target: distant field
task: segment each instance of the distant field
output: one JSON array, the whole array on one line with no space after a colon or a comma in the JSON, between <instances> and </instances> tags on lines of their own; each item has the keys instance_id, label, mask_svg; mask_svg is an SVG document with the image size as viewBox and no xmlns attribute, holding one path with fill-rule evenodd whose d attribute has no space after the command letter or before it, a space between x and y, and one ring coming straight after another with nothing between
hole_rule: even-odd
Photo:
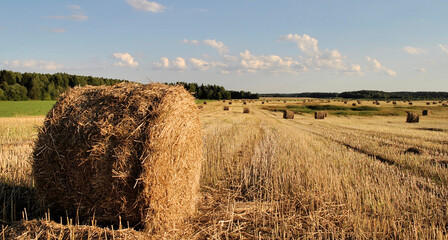
<instances>
[{"instance_id":1,"label":"distant field","mask_svg":"<svg viewBox=\"0 0 448 240\"><path fill-rule=\"evenodd\" d=\"M52 100L48 101L0 101L0 117L6 117L27 116L42 116L46 114L52 107L55 103L55 101Z\"/></svg>"}]
</instances>

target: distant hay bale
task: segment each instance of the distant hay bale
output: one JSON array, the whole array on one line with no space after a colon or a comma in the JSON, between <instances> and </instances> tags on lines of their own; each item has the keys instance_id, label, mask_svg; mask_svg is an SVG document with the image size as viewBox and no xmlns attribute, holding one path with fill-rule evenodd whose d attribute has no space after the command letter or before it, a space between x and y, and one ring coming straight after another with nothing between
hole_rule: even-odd
<instances>
[{"instance_id":1,"label":"distant hay bale","mask_svg":"<svg viewBox=\"0 0 448 240\"><path fill-rule=\"evenodd\" d=\"M205 105L208 103L205 101L202 103Z\"/></svg>"},{"instance_id":2,"label":"distant hay bale","mask_svg":"<svg viewBox=\"0 0 448 240\"><path fill-rule=\"evenodd\" d=\"M409 105L413 105L413 103L411 102L409 102Z\"/></svg>"},{"instance_id":3,"label":"distant hay bale","mask_svg":"<svg viewBox=\"0 0 448 240\"><path fill-rule=\"evenodd\" d=\"M352 106L357 106L357 104L356 103L352 103Z\"/></svg>"},{"instance_id":4,"label":"distant hay bale","mask_svg":"<svg viewBox=\"0 0 448 240\"><path fill-rule=\"evenodd\" d=\"M263 101L260 103L265 104L265 102Z\"/></svg>"},{"instance_id":5,"label":"distant hay bale","mask_svg":"<svg viewBox=\"0 0 448 240\"><path fill-rule=\"evenodd\" d=\"M419 121L419 114L410 112L407 112L407 118L406 122L409 123L418 123Z\"/></svg>"},{"instance_id":6,"label":"distant hay bale","mask_svg":"<svg viewBox=\"0 0 448 240\"><path fill-rule=\"evenodd\" d=\"M380 105L380 101L379 103L377 100L376 105Z\"/></svg>"},{"instance_id":7,"label":"distant hay bale","mask_svg":"<svg viewBox=\"0 0 448 240\"><path fill-rule=\"evenodd\" d=\"M223 109L225 111L229 111L229 106L224 106Z\"/></svg>"},{"instance_id":8,"label":"distant hay bale","mask_svg":"<svg viewBox=\"0 0 448 240\"><path fill-rule=\"evenodd\" d=\"M323 111L316 111L314 115L314 118L317 119L323 119L327 116L327 112Z\"/></svg>"},{"instance_id":9,"label":"distant hay bale","mask_svg":"<svg viewBox=\"0 0 448 240\"><path fill-rule=\"evenodd\" d=\"M250 113L250 109L248 108L244 108L243 111L243 113Z\"/></svg>"},{"instance_id":10,"label":"distant hay bale","mask_svg":"<svg viewBox=\"0 0 448 240\"><path fill-rule=\"evenodd\" d=\"M393 105L397 105L397 102L393 101L395 102L392 102Z\"/></svg>"},{"instance_id":11,"label":"distant hay bale","mask_svg":"<svg viewBox=\"0 0 448 240\"><path fill-rule=\"evenodd\" d=\"M347 104L347 101L344 101L344 104Z\"/></svg>"},{"instance_id":12,"label":"distant hay bale","mask_svg":"<svg viewBox=\"0 0 448 240\"><path fill-rule=\"evenodd\" d=\"M233 102L229 101L229 105L232 105L232 103Z\"/></svg>"},{"instance_id":13,"label":"distant hay bale","mask_svg":"<svg viewBox=\"0 0 448 240\"><path fill-rule=\"evenodd\" d=\"M225 103L227 101L224 100L221 102Z\"/></svg>"},{"instance_id":14,"label":"distant hay bale","mask_svg":"<svg viewBox=\"0 0 448 240\"><path fill-rule=\"evenodd\" d=\"M430 105L431 103L430 102L426 102L426 105Z\"/></svg>"},{"instance_id":15,"label":"distant hay bale","mask_svg":"<svg viewBox=\"0 0 448 240\"><path fill-rule=\"evenodd\" d=\"M284 110L283 114L283 118L286 119L294 119L294 112L289 110Z\"/></svg>"},{"instance_id":16,"label":"distant hay bale","mask_svg":"<svg viewBox=\"0 0 448 240\"><path fill-rule=\"evenodd\" d=\"M430 115L432 114L431 110L423 110L422 113L423 116Z\"/></svg>"},{"instance_id":17,"label":"distant hay bale","mask_svg":"<svg viewBox=\"0 0 448 240\"><path fill-rule=\"evenodd\" d=\"M199 107L197 108L202 110L203 108L203 106L197 106Z\"/></svg>"},{"instance_id":18,"label":"distant hay bale","mask_svg":"<svg viewBox=\"0 0 448 240\"><path fill-rule=\"evenodd\" d=\"M286 103L288 102L284 101L282 102Z\"/></svg>"},{"instance_id":19,"label":"distant hay bale","mask_svg":"<svg viewBox=\"0 0 448 240\"><path fill-rule=\"evenodd\" d=\"M361 101L357 101L357 104L361 104Z\"/></svg>"},{"instance_id":20,"label":"distant hay bale","mask_svg":"<svg viewBox=\"0 0 448 240\"><path fill-rule=\"evenodd\" d=\"M66 211L70 217L79 216L80 222L85 223L93 216L100 223L109 224L117 222L120 216L124 223L139 227L150 233L168 233L182 227L182 222L194 213L198 198L199 178L201 169L202 147L201 126L198 108L192 95L180 86L171 86L155 83L147 85L125 83L112 86L78 87L70 90L62 95L48 114L34 147L32 169L38 201L43 209L51 209L52 216L66 216Z\"/></svg>"},{"instance_id":21,"label":"distant hay bale","mask_svg":"<svg viewBox=\"0 0 448 240\"><path fill-rule=\"evenodd\" d=\"M433 102L434 105L438 104L436 103L438 102Z\"/></svg>"},{"instance_id":22,"label":"distant hay bale","mask_svg":"<svg viewBox=\"0 0 448 240\"><path fill-rule=\"evenodd\" d=\"M245 101L244 100L243 105L247 105L247 102Z\"/></svg>"}]
</instances>

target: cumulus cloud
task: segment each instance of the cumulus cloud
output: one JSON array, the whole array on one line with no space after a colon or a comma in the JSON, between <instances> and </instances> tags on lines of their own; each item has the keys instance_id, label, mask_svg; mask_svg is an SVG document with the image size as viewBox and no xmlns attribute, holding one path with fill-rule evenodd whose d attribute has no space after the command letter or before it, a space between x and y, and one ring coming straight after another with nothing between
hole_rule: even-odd
<instances>
[{"instance_id":1,"label":"cumulus cloud","mask_svg":"<svg viewBox=\"0 0 448 240\"><path fill-rule=\"evenodd\" d=\"M210 65L209 63L203 60L195 58L190 58L189 62L190 62L193 67L193 69L203 71L205 71L209 69Z\"/></svg>"},{"instance_id":2,"label":"cumulus cloud","mask_svg":"<svg viewBox=\"0 0 448 240\"><path fill-rule=\"evenodd\" d=\"M158 2L153 2L145 0L126 0L127 3L136 10L149 12L156 13L160 13L165 11L166 7L161 4L157 3Z\"/></svg>"},{"instance_id":3,"label":"cumulus cloud","mask_svg":"<svg viewBox=\"0 0 448 240\"><path fill-rule=\"evenodd\" d=\"M295 34L290 33L290 34L280 36L277 41L284 42L292 42L297 44L297 47L306 55L301 57L302 61L305 66L309 68L313 68L316 70L323 70L321 69L332 70L337 73L354 74L362 74L362 72L357 70L352 67L354 66L345 62L346 56L342 55L337 49L329 50L330 49L320 50L318 46L318 40L306 34L301 35Z\"/></svg>"},{"instance_id":4,"label":"cumulus cloud","mask_svg":"<svg viewBox=\"0 0 448 240\"><path fill-rule=\"evenodd\" d=\"M424 68L414 68L414 71L425 73L426 73L426 69Z\"/></svg>"},{"instance_id":5,"label":"cumulus cloud","mask_svg":"<svg viewBox=\"0 0 448 240\"><path fill-rule=\"evenodd\" d=\"M65 20L69 20L78 22L83 21L84 21L88 20L88 16L87 16L82 13L78 13L80 14L76 14L64 16L47 16L46 18L52 19Z\"/></svg>"},{"instance_id":6,"label":"cumulus cloud","mask_svg":"<svg viewBox=\"0 0 448 240\"><path fill-rule=\"evenodd\" d=\"M124 66L133 67L137 67L139 64L135 60L130 54L126 52L127 53L115 53L111 56L114 58L120 61L116 63L115 62L115 66L121 66L126 67Z\"/></svg>"},{"instance_id":7,"label":"cumulus cloud","mask_svg":"<svg viewBox=\"0 0 448 240\"><path fill-rule=\"evenodd\" d=\"M219 52L220 55L226 54L229 51L227 46L222 42L218 41L214 39L208 39L201 41L196 40L192 40L184 39L183 42L187 44L197 45L201 45L201 44L209 46L215 49Z\"/></svg>"},{"instance_id":8,"label":"cumulus cloud","mask_svg":"<svg viewBox=\"0 0 448 240\"><path fill-rule=\"evenodd\" d=\"M396 76L396 72L381 65L378 60L368 57L366 57L367 60L369 65L369 69L374 71L377 72L381 72L387 75L392 76Z\"/></svg>"},{"instance_id":9,"label":"cumulus cloud","mask_svg":"<svg viewBox=\"0 0 448 240\"><path fill-rule=\"evenodd\" d=\"M448 46L440 44L438 45L444 53L448 55Z\"/></svg>"},{"instance_id":10,"label":"cumulus cloud","mask_svg":"<svg viewBox=\"0 0 448 240\"><path fill-rule=\"evenodd\" d=\"M284 58L276 55L267 55L269 56L261 55L255 55L251 54L249 50L245 50L239 54L240 59L239 61L238 72L258 73L259 71L277 74L280 73L292 73L296 74L301 71L307 71L306 67L302 64L288 57Z\"/></svg>"},{"instance_id":11,"label":"cumulus cloud","mask_svg":"<svg viewBox=\"0 0 448 240\"><path fill-rule=\"evenodd\" d=\"M159 62L157 62L153 63L153 68L156 69L166 69L178 71L182 71L187 69L188 67L184 58L180 57L176 57L175 59L170 62L168 58L166 57L161 57Z\"/></svg>"},{"instance_id":12,"label":"cumulus cloud","mask_svg":"<svg viewBox=\"0 0 448 240\"><path fill-rule=\"evenodd\" d=\"M290 33L290 34L282 36L279 37L279 41L292 42L296 43L299 49L308 55L312 55L311 56L320 54L319 53L318 44L318 40L309 36L310 35L304 34L302 36L295 34Z\"/></svg>"},{"instance_id":13,"label":"cumulus cloud","mask_svg":"<svg viewBox=\"0 0 448 240\"><path fill-rule=\"evenodd\" d=\"M419 48L411 47L412 46L407 46L403 48L402 49L402 50L410 54L416 55L426 53L427 51L423 49Z\"/></svg>"},{"instance_id":14,"label":"cumulus cloud","mask_svg":"<svg viewBox=\"0 0 448 240\"><path fill-rule=\"evenodd\" d=\"M33 70L49 70L51 71L61 69L64 67L62 64L57 63L53 61L30 60L29 60L15 60L11 61L4 61L3 64L8 67L15 68Z\"/></svg>"}]
</instances>

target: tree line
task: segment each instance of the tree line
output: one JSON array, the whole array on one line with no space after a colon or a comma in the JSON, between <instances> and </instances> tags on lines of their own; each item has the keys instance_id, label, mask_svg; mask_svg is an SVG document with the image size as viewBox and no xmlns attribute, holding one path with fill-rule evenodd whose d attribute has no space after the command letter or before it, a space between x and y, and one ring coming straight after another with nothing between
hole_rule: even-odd
<instances>
[{"instance_id":1,"label":"tree line","mask_svg":"<svg viewBox=\"0 0 448 240\"><path fill-rule=\"evenodd\" d=\"M195 98L200 99L212 99L216 100L231 99L258 99L259 95L256 93L252 93L248 91L237 91L227 90L223 87L218 85L202 85L204 84L199 85L196 83L177 82L175 83L167 83L173 85L181 85L188 91L192 93Z\"/></svg>"},{"instance_id":2,"label":"tree line","mask_svg":"<svg viewBox=\"0 0 448 240\"><path fill-rule=\"evenodd\" d=\"M90 85L96 86L103 85L112 85L126 80L113 79L98 77L73 75L65 73L46 74L34 73L23 73L4 70L0 70L0 100L55 100L62 93L68 90L70 87Z\"/></svg>"},{"instance_id":3,"label":"tree line","mask_svg":"<svg viewBox=\"0 0 448 240\"><path fill-rule=\"evenodd\" d=\"M448 92L431 92L427 91L411 92L407 91L393 92L388 92L372 90L361 90L359 91L350 91L339 93L311 92L313 93L297 93L283 94L279 93L267 94L260 94L260 96L265 97L299 97L322 98L333 98L356 99L361 99L384 100L418 100L441 99L448 99Z\"/></svg>"}]
</instances>

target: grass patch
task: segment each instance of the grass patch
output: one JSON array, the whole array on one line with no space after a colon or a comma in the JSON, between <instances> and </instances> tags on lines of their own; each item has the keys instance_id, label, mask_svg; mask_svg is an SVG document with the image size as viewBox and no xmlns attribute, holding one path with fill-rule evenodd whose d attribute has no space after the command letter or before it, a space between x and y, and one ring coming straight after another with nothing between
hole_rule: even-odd
<instances>
[{"instance_id":1,"label":"grass patch","mask_svg":"<svg viewBox=\"0 0 448 240\"><path fill-rule=\"evenodd\" d=\"M0 101L0 117L6 117L29 116L42 116L46 115L48 111L52 108L55 103L55 100L49 100L47 101Z\"/></svg>"}]
</instances>

